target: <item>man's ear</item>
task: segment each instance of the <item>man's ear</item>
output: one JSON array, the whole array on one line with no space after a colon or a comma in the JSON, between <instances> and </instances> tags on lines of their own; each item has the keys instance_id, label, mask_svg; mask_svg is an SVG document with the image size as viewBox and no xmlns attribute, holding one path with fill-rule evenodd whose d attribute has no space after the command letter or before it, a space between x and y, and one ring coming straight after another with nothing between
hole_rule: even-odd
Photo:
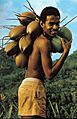
<instances>
[{"instance_id":1,"label":"man's ear","mask_svg":"<svg viewBox=\"0 0 77 119\"><path fill-rule=\"evenodd\" d=\"M40 22L40 25L43 29L44 25L44 24L41 20Z\"/></svg>"}]
</instances>

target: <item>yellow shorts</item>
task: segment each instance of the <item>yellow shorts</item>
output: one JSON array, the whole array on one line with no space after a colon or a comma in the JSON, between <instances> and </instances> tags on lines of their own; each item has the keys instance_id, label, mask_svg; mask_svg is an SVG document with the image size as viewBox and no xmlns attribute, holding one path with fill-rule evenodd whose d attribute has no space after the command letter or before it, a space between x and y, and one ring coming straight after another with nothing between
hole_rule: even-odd
<instances>
[{"instance_id":1,"label":"yellow shorts","mask_svg":"<svg viewBox=\"0 0 77 119\"><path fill-rule=\"evenodd\" d=\"M18 93L18 115L23 116L33 116L35 115L40 116L46 118L46 95L44 86L41 80L40 80L36 78L27 78L23 80L19 88Z\"/></svg>"}]
</instances>

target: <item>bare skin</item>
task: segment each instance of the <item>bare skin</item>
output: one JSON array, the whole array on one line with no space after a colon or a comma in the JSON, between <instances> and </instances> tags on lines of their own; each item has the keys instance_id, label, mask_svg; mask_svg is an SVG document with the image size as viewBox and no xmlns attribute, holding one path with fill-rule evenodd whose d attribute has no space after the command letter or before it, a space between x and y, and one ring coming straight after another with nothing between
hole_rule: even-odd
<instances>
[{"instance_id":1,"label":"bare skin","mask_svg":"<svg viewBox=\"0 0 77 119\"><path fill-rule=\"evenodd\" d=\"M58 73L62 66L68 54L70 45L70 42L67 41L66 43L62 40L64 39L61 39L63 47L65 48L63 53L62 55L56 64L52 67L51 51L51 45L49 40L47 39L46 38L46 37L42 35L42 36L39 37L35 42L33 47L33 51L29 59L28 69L26 75L26 77L33 77L38 78L42 80L44 80L42 79L46 76L47 79L51 79L52 78Z\"/></svg>"},{"instance_id":2,"label":"bare skin","mask_svg":"<svg viewBox=\"0 0 77 119\"><path fill-rule=\"evenodd\" d=\"M29 58L28 68L26 73L25 77L34 77L39 79L43 81L46 77L46 79L51 79L55 76L57 75L57 74L60 70L69 52L71 45L71 40L69 43L68 41L66 42L63 41L65 40L61 39L63 48L64 50L61 57L60 58L54 65L55 66L52 66L51 51L52 51L51 44L49 38L50 36L51 40L52 38L57 32L59 28L59 23L60 21L59 16L50 15L52 16L47 16L46 22L44 24L41 20L40 24L43 29L43 34L35 40L35 41L33 45L33 49L32 53ZM28 119L27 117L23 117L25 118L21 117L24 119ZM28 118L31 119L33 118ZM48 35L49 37L47 37ZM37 117L36 119L38 119ZM40 117L39 119L41 119Z\"/></svg>"},{"instance_id":3,"label":"bare skin","mask_svg":"<svg viewBox=\"0 0 77 119\"><path fill-rule=\"evenodd\" d=\"M58 73L62 66L69 52L71 45L71 39L70 42L66 41L68 42L64 42L63 38L62 40L61 38L62 44L64 51L62 55L56 64L52 67L51 51L52 50L50 41L47 37L48 34L51 38L55 35L55 33L58 31L59 27L58 23L60 22L58 16L57 17L53 15L49 16L47 16L47 18L46 22L41 25L41 26L43 29L43 34L35 40L33 47L33 51L30 57L29 58L28 69L26 73L25 77L33 77L38 78L42 80L43 80L45 76L47 79L51 79L53 77Z\"/></svg>"}]
</instances>

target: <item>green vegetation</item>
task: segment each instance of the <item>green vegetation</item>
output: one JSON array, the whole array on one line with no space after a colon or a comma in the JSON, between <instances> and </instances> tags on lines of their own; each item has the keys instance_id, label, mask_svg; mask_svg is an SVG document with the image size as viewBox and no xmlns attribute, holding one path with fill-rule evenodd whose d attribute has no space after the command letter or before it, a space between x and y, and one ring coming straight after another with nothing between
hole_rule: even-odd
<instances>
[{"instance_id":1,"label":"green vegetation","mask_svg":"<svg viewBox=\"0 0 77 119\"><path fill-rule=\"evenodd\" d=\"M74 53L69 56L68 57L65 62L62 68L56 77L50 81L45 80L45 84L47 95L47 115L49 119L54 118L77 118L77 51L74 52ZM13 57L8 57L3 51L2 49L0 52L0 118L9 119L13 119L18 118L17 112L18 114L17 103L18 99L17 98L17 94L18 88L21 82L24 78L25 68L20 69L16 67L16 66L12 58Z\"/></svg>"}]
</instances>

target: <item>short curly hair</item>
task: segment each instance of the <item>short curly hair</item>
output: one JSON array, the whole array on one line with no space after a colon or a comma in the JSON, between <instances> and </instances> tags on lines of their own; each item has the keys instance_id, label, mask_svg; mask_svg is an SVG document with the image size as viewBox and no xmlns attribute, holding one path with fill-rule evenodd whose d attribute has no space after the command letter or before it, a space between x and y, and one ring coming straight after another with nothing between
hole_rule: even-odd
<instances>
[{"instance_id":1,"label":"short curly hair","mask_svg":"<svg viewBox=\"0 0 77 119\"><path fill-rule=\"evenodd\" d=\"M45 7L42 11L40 15L40 21L41 19L44 23L46 21L46 17L49 15L52 15L59 16L60 19L60 13L58 9L54 7L50 6L49 7Z\"/></svg>"}]
</instances>

